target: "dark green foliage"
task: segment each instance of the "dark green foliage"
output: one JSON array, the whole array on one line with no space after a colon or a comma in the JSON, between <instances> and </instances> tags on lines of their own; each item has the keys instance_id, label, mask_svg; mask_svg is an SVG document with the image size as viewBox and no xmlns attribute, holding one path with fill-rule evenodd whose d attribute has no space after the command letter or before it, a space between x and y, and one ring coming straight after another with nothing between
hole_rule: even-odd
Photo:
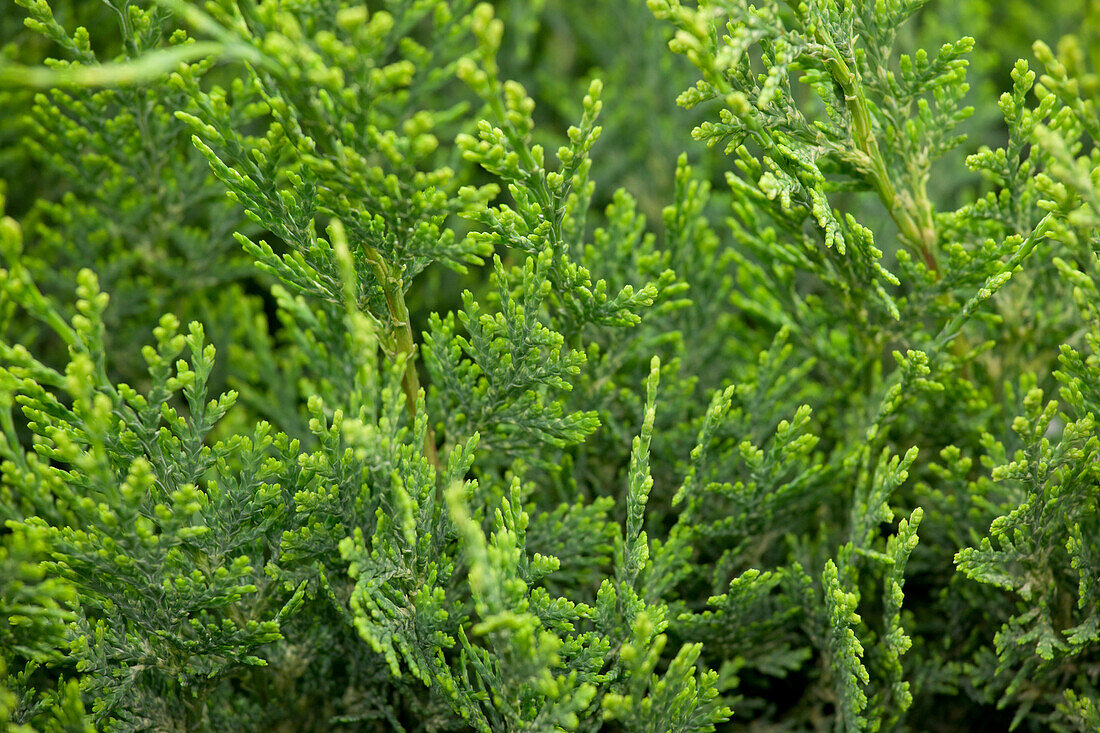
<instances>
[{"instance_id":1,"label":"dark green foliage","mask_svg":"<svg viewBox=\"0 0 1100 733\"><path fill-rule=\"evenodd\" d=\"M470 0L238 0L80 3L19 0L0 12L0 169L8 212L0 229L0 727L17 731L865 731L1100 730L1100 193L1096 3L1011 2L656 0L474 3Z\"/></svg>"}]
</instances>

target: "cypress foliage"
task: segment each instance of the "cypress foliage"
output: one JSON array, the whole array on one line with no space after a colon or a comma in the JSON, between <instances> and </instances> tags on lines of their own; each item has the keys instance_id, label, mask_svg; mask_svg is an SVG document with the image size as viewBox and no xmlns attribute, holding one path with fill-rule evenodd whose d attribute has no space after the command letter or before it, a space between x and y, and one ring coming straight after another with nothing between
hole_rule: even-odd
<instances>
[{"instance_id":1,"label":"cypress foliage","mask_svg":"<svg viewBox=\"0 0 1100 733\"><path fill-rule=\"evenodd\" d=\"M1040 2L641 0L476 3L471 0L158 0L154 2L19 0L0 11L0 142L0 466L0 728L16 731L383 731L1100 730L1100 192L1096 2L1082 0L1039 20Z\"/></svg>"}]
</instances>

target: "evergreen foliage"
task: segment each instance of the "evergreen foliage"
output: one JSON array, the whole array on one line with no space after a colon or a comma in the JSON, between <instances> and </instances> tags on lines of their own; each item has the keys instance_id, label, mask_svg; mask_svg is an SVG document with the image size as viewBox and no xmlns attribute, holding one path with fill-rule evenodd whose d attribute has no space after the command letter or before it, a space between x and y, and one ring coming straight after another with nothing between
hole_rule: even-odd
<instances>
[{"instance_id":1,"label":"evergreen foliage","mask_svg":"<svg viewBox=\"0 0 1100 733\"><path fill-rule=\"evenodd\" d=\"M17 0L0 11L0 192L0 584L0 729L18 731L736 731L1100 730L1100 31L1096 1L1081 0L1040 18L1039 0L699 0L497 0L148 0Z\"/></svg>"}]
</instances>

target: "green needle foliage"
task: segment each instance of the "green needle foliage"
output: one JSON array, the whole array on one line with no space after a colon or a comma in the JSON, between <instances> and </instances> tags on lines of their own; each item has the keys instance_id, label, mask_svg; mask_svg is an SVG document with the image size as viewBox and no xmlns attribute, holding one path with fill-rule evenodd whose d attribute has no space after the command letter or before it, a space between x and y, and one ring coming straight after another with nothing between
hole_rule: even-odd
<instances>
[{"instance_id":1,"label":"green needle foliage","mask_svg":"<svg viewBox=\"0 0 1100 733\"><path fill-rule=\"evenodd\" d=\"M1100 7L1092 0L1051 5L1037 0L577 0L545 1L357 0L17 0L0 10L0 258L0 729L16 731L650 731L1098 731L1100 723Z\"/></svg>"}]
</instances>

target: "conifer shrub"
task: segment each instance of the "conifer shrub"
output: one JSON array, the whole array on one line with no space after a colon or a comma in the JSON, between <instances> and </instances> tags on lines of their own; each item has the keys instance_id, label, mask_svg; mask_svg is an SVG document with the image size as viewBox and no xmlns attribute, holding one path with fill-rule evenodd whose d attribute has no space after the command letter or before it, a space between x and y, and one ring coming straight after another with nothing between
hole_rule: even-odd
<instances>
[{"instance_id":1,"label":"conifer shrub","mask_svg":"<svg viewBox=\"0 0 1100 733\"><path fill-rule=\"evenodd\" d=\"M0 171L7 214L0 221L0 724L11 731L1100 731L1100 31L1095 0L1051 4L1037 0L647 0L206 0L16 0L0 9Z\"/></svg>"}]
</instances>

